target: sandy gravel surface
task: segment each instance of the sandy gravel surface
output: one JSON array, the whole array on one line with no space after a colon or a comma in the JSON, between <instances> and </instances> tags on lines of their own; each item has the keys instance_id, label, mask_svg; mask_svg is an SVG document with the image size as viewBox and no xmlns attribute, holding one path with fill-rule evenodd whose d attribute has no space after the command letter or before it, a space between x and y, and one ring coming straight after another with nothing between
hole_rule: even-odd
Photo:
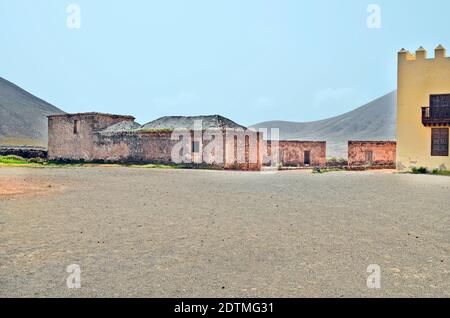
<instances>
[{"instance_id":1,"label":"sandy gravel surface","mask_svg":"<svg viewBox=\"0 0 450 318\"><path fill-rule=\"evenodd\" d=\"M0 296L71 297L97 296L180 297L304 297L330 296L334 297L399 296L450 297L450 177L393 174L380 172L344 172L321 174L287 172L271 174L211 171L171 170L90 167L62 169L0 168L0 226ZM368 290L366 267L377 263L382 269L381 290ZM66 266L79 263L81 270L81 289L66 288ZM17 191L5 191L8 184Z\"/></svg>"}]
</instances>

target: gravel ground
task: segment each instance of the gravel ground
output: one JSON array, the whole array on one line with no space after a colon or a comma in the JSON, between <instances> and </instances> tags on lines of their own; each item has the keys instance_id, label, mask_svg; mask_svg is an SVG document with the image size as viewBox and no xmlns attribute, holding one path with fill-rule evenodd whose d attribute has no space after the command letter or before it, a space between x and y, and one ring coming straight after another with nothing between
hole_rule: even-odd
<instances>
[{"instance_id":1,"label":"gravel ground","mask_svg":"<svg viewBox=\"0 0 450 318\"><path fill-rule=\"evenodd\" d=\"M397 297L450 297L450 178L446 177L370 172L340 172L317 175L312 173L288 172L273 174L188 170L173 170L91 167L62 169L0 168L0 185L13 184L14 191L0 192L0 296L39 297L278 297ZM77 263L81 268L81 289L66 288L66 266ZM367 289L367 266L377 263L381 268L381 289Z\"/></svg>"}]
</instances>

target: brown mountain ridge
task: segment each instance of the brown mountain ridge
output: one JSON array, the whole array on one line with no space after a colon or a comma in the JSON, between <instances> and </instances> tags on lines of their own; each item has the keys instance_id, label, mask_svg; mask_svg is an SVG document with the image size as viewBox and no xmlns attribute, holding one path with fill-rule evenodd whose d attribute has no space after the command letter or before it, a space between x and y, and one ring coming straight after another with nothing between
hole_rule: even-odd
<instances>
[{"instance_id":1,"label":"brown mountain ridge","mask_svg":"<svg viewBox=\"0 0 450 318\"><path fill-rule=\"evenodd\" d=\"M280 138L288 140L314 140L327 141L327 157L347 157L347 144L349 140L396 140L396 113L397 93L394 91L373 101L354 110L338 116L318 121L308 122L270 121L257 124L252 126L254 128L280 128Z\"/></svg>"},{"instance_id":2,"label":"brown mountain ridge","mask_svg":"<svg viewBox=\"0 0 450 318\"><path fill-rule=\"evenodd\" d=\"M34 146L47 147L47 115L60 114L64 112L58 108L31 94L12 83L0 77L0 145L17 146Z\"/></svg>"}]
</instances>

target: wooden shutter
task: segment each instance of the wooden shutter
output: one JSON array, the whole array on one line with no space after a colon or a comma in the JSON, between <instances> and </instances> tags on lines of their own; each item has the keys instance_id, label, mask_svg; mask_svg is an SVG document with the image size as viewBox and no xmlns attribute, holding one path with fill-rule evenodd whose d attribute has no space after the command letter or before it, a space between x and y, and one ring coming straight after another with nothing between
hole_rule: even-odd
<instances>
[{"instance_id":1,"label":"wooden shutter","mask_svg":"<svg viewBox=\"0 0 450 318\"><path fill-rule=\"evenodd\" d=\"M434 156L448 156L449 154L449 129L447 128L432 128L432 148L431 155Z\"/></svg>"}]
</instances>

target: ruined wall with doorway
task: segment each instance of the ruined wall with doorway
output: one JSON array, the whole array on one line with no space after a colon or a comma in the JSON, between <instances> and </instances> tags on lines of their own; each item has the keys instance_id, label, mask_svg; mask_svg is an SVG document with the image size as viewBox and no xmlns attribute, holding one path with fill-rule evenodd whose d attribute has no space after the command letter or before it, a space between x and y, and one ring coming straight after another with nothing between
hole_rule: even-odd
<instances>
[{"instance_id":1,"label":"ruined wall with doorway","mask_svg":"<svg viewBox=\"0 0 450 318\"><path fill-rule=\"evenodd\" d=\"M253 171L261 169L260 146L262 138L260 133L239 130L224 131L220 130L197 132L196 131L148 131L101 133L93 137L93 156L96 161L128 163L148 163L197 165L206 164L221 169L229 169Z\"/></svg>"},{"instance_id":2,"label":"ruined wall with doorway","mask_svg":"<svg viewBox=\"0 0 450 318\"><path fill-rule=\"evenodd\" d=\"M220 169L261 170L261 150L262 134L251 130L235 129L215 129L203 131L157 129L153 130L134 130L118 131L105 129L120 122L134 122L134 118L130 116L124 116L94 113L87 113L83 114L68 114L49 117L49 137L48 152L50 160L122 163L143 163L209 165Z\"/></svg>"},{"instance_id":3,"label":"ruined wall with doorway","mask_svg":"<svg viewBox=\"0 0 450 318\"><path fill-rule=\"evenodd\" d=\"M268 156L272 156L272 152L278 144L279 156L279 163L285 167L317 167L326 165L326 141L291 141L284 140L276 142L267 141Z\"/></svg>"},{"instance_id":4,"label":"ruined wall with doorway","mask_svg":"<svg viewBox=\"0 0 450 318\"><path fill-rule=\"evenodd\" d=\"M348 164L350 167L367 166L386 168L395 168L396 162L396 141L348 141Z\"/></svg>"}]
</instances>

